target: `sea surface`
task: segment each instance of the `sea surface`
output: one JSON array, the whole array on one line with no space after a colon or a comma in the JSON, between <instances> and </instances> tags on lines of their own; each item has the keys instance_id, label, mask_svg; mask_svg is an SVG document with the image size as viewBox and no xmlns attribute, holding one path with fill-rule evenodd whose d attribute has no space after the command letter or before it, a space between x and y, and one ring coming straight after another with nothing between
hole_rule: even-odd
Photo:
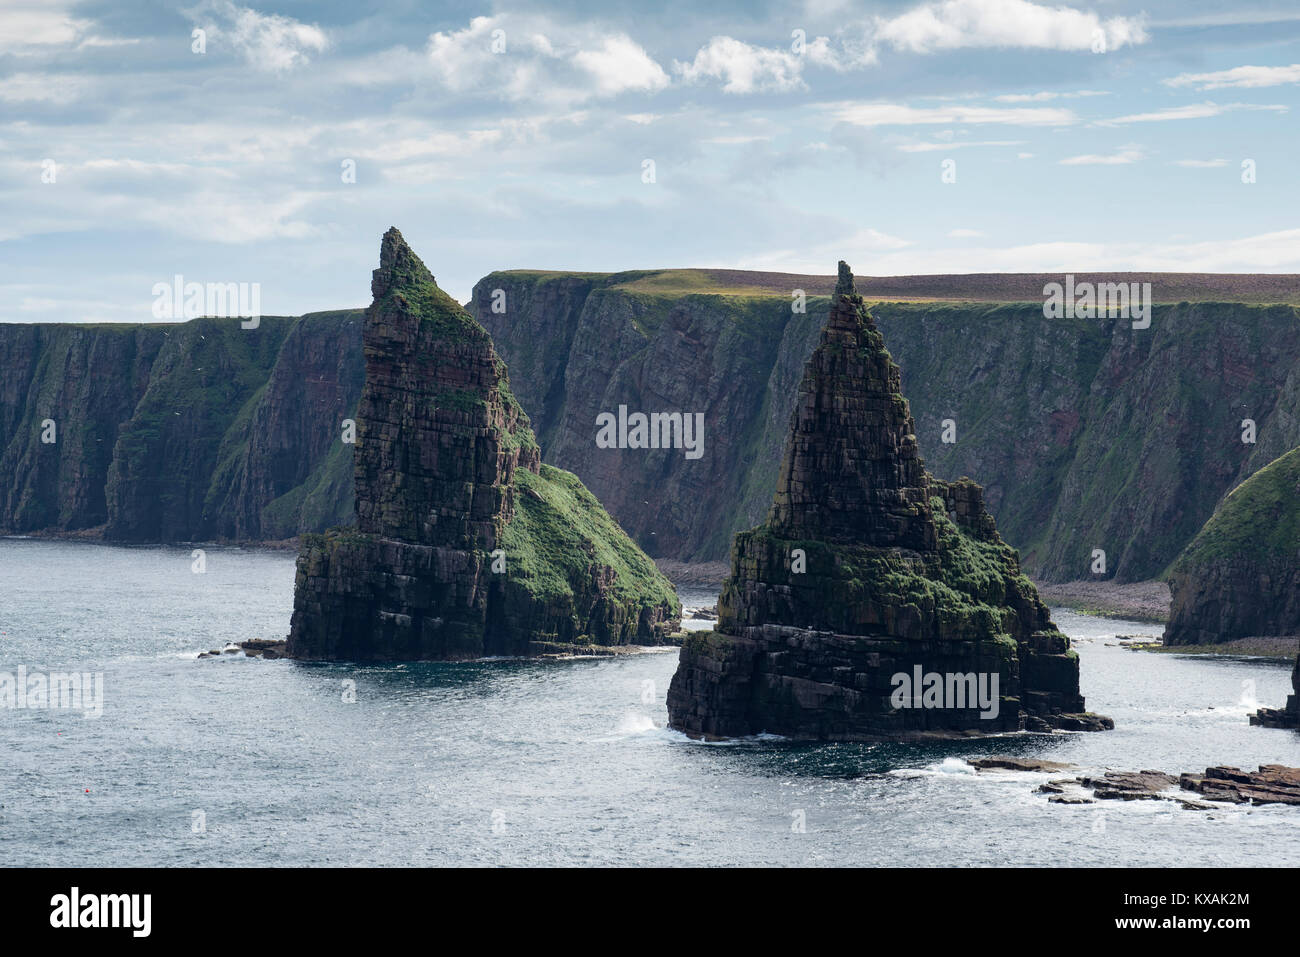
<instances>
[{"instance_id":1,"label":"sea surface","mask_svg":"<svg viewBox=\"0 0 1300 957\"><path fill-rule=\"evenodd\" d=\"M292 604L293 554L208 547L202 574L194 571L191 549L0 539L0 672L72 670L103 673L103 716L85 719L79 711L0 708L0 863L8 865L1290 865L1300 864L1300 808L1227 806L1201 812L1154 800L1054 806L1033 789L1053 775L973 772L963 758L1004 752L1075 763L1086 769L1201 771L1208 765L1300 764L1300 733L1249 727L1246 716L1260 704L1280 707L1289 688L1289 666L1283 662L1143 653L1119 647L1115 634L1158 634L1160 627L1055 611L1055 621L1077 641L1088 707L1116 719L1113 732L912 745L798 745L767 739L704 745L666 729L665 694L677 661L675 650L604 659L533 662L514 660L362 667L224 657L199 661L197 653L237 640L286 635ZM711 604L712 594L695 588L686 604Z\"/></svg>"}]
</instances>

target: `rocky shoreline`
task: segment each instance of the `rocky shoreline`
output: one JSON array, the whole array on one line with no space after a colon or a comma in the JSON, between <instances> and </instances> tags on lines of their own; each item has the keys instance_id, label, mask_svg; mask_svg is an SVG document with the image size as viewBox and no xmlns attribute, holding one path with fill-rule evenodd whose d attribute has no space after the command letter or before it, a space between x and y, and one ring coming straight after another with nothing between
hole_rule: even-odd
<instances>
[{"instance_id":1,"label":"rocky shoreline","mask_svg":"<svg viewBox=\"0 0 1300 957\"><path fill-rule=\"evenodd\" d=\"M1267 764L1252 772L1226 766L1207 767L1203 773L1186 772L1176 775L1157 770L1125 771L1107 770L1101 773L1055 778L1040 785L1035 791L1047 795L1051 804L1089 804L1107 800L1162 800L1175 802L1190 810L1207 810L1213 806L1207 802L1256 805L1275 804L1300 806L1300 769L1276 764ZM968 764L980 771L1010 771L1054 773L1073 769L1073 764L1008 756L968 759ZM1195 793L1202 801L1183 796L1183 791Z\"/></svg>"}]
</instances>

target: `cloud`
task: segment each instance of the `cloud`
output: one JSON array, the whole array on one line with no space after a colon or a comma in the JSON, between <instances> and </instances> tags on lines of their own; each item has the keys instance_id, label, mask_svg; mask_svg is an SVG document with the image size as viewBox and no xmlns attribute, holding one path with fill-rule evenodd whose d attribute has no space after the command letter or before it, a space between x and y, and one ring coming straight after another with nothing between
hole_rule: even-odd
<instances>
[{"instance_id":1,"label":"cloud","mask_svg":"<svg viewBox=\"0 0 1300 957\"><path fill-rule=\"evenodd\" d=\"M284 72L310 62L310 54L322 52L329 47L329 39L321 28L276 14L263 14L250 8L238 6L230 0L207 0L189 12L194 23L206 31L208 44L227 44L247 62L257 69L269 72Z\"/></svg>"},{"instance_id":2,"label":"cloud","mask_svg":"<svg viewBox=\"0 0 1300 957\"><path fill-rule=\"evenodd\" d=\"M560 106L577 104L594 98L609 98L628 92L656 93L670 85L668 73L638 44L624 33L552 24L536 17L476 16L465 29L430 34L423 67L441 87L455 93L493 97L515 102L538 101ZM389 53L372 59L373 73L368 82L391 83ZM420 63L405 65L412 81L421 82Z\"/></svg>"},{"instance_id":3,"label":"cloud","mask_svg":"<svg viewBox=\"0 0 1300 957\"><path fill-rule=\"evenodd\" d=\"M792 249L785 249L743 257L735 262L735 268L784 271L797 273L822 274L826 272L830 264L842 259L852 264L861 264L873 261L877 255L913 246L915 242L868 228L858 230L849 235L830 242ZM867 269L859 267L864 274Z\"/></svg>"},{"instance_id":4,"label":"cloud","mask_svg":"<svg viewBox=\"0 0 1300 957\"><path fill-rule=\"evenodd\" d=\"M1186 73L1162 80L1163 84L1174 87L1194 86L1203 91L1225 88L1261 88L1300 82L1300 63L1287 66L1272 67L1260 66L1243 66L1221 71L1205 73Z\"/></svg>"},{"instance_id":5,"label":"cloud","mask_svg":"<svg viewBox=\"0 0 1300 957\"><path fill-rule=\"evenodd\" d=\"M967 147L999 147L1020 145L1025 141L1017 140L1002 140L998 141L973 141L951 142L902 144L897 147L899 151L912 153L921 152L947 151Z\"/></svg>"},{"instance_id":6,"label":"cloud","mask_svg":"<svg viewBox=\"0 0 1300 957\"><path fill-rule=\"evenodd\" d=\"M996 102L1012 103L1031 102L1041 102L1064 98L1077 98L1110 95L1107 91L1082 90L1073 92L1056 92L1048 91L1029 94L1012 94L1000 95L993 98Z\"/></svg>"},{"instance_id":7,"label":"cloud","mask_svg":"<svg viewBox=\"0 0 1300 957\"><path fill-rule=\"evenodd\" d=\"M573 62L593 76L600 95L611 96L628 90L657 91L669 85L668 75L646 52L643 48L624 35L605 37L600 49L582 50L573 55Z\"/></svg>"},{"instance_id":8,"label":"cloud","mask_svg":"<svg viewBox=\"0 0 1300 957\"><path fill-rule=\"evenodd\" d=\"M1097 125L1107 126L1146 122L1157 122L1214 117L1227 112L1241 110L1287 112L1289 108L1283 105L1263 105L1236 103L1228 104L1217 104L1208 101L1201 103L1169 108L1151 112L1123 116L1107 120L1098 121Z\"/></svg>"},{"instance_id":9,"label":"cloud","mask_svg":"<svg viewBox=\"0 0 1300 957\"><path fill-rule=\"evenodd\" d=\"M32 73L15 73L0 80L0 101L11 103L43 103L62 105L76 100L87 87L87 82L81 77L54 74Z\"/></svg>"},{"instance_id":10,"label":"cloud","mask_svg":"<svg viewBox=\"0 0 1300 957\"><path fill-rule=\"evenodd\" d=\"M1300 272L1300 228L1231 239L1217 238L1196 242L1156 242L1140 239L1128 241L1050 241L1009 247L920 245L863 260L862 272L874 275L907 275L978 272L1099 272L1116 271L1219 272ZM769 268L782 269L779 262Z\"/></svg>"},{"instance_id":11,"label":"cloud","mask_svg":"<svg viewBox=\"0 0 1300 957\"><path fill-rule=\"evenodd\" d=\"M802 62L800 57L792 52L755 46L727 36L715 36L697 52L690 63L674 62L674 69L687 83L695 83L707 79L723 80L723 93L742 94L761 92L784 92L806 88L801 78Z\"/></svg>"},{"instance_id":12,"label":"cloud","mask_svg":"<svg viewBox=\"0 0 1300 957\"><path fill-rule=\"evenodd\" d=\"M1078 121L1073 111L1057 108L1007 108L964 106L959 105L921 108L883 102L861 103L848 102L826 105L834 118L847 123L863 126L943 124L996 124L1034 126L1068 126Z\"/></svg>"},{"instance_id":13,"label":"cloud","mask_svg":"<svg viewBox=\"0 0 1300 957\"><path fill-rule=\"evenodd\" d=\"M1195 159L1184 159L1175 161L1175 165L1192 168L1220 168L1228 165L1228 161L1224 159L1199 160Z\"/></svg>"},{"instance_id":14,"label":"cloud","mask_svg":"<svg viewBox=\"0 0 1300 957\"><path fill-rule=\"evenodd\" d=\"M35 0L24 2L5 2L3 11L4 25L0 32L0 53L25 53L41 52L41 48L46 48L75 45L83 34L93 26L91 21L76 18L56 4Z\"/></svg>"},{"instance_id":15,"label":"cloud","mask_svg":"<svg viewBox=\"0 0 1300 957\"><path fill-rule=\"evenodd\" d=\"M0 29L0 55L7 54L30 56L45 54L64 48L108 47L136 43L137 39L125 39L107 36L93 32L96 26L94 21L73 15L69 8L77 5L59 0L0 0L0 13L3 17L3 25Z\"/></svg>"},{"instance_id":16,"label":"cloud","mask_svg":"<svg viewBox=\"0 0 1300 957\"><path fill-rule=\"evenodd\" d=\"M1136 146L1125 146L1120 148L1118 152L1111 154L1086 154L1071 157L1058 161L1060 165L1127 165L1135 163L1145 158L1144 152Z\"/></svg>"},{"instance_id":17,"label":"cloud","mask_svg":"<svg viewBox=\"0 0 1300 957\"><path fill-rule=\"evenodd\" d=\"M1065 6L1049 7L1022 0L942 0L923 4L892 18L876 18L874 39L901 51L924 54L967 48L1018 48L1083 52L1093 51L1098 38L1104 43L1103 50L1114 50L1148 41L1143 18L1117 16L1103 20L1096 14Z\"/></svg>"}]
</instances>

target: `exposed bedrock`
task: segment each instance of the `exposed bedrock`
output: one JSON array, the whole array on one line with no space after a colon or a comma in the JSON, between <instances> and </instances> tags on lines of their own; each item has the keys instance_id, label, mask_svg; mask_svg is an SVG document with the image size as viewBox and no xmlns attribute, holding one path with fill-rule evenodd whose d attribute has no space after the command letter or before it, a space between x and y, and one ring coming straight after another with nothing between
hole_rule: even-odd
<instances>
[{"instance_id":1,"label":"exposed bedrock","mask_svg":"<svg viewBox=\"0 0 1300 957\"><path fill-rule=\"evenodd\" d=\"M385 235L364 328L365 380L359 410L355 458L356 526L304 537L298 564L289 654L297 658L365 660L457 659L494 655L524 655L666 641L677 625L680 609L671 586L575 476L544 464L527 418L510 391L506 371L484 329L437 286L432 276L394 228Z\"/></svg>"},{"instance_id":2,"label":"exposed bedrock","mask_svg":"<svg viewBox=\"0 0 1300 957\"><path fill-rule=\"evenodd\" d=\"M915 430L895 363L842 262L840 281L818 346L806 364L789 425L789 436L767 523L734 537L731 574L722 587L717 630L687 638L668 695L670 725L693 736L728 737L767 732L798 738L843 740L984 734L1013 730L1093 730L1113 726L1109 719L1087 713L1079 689L1079 661L1020 568L1016 553L1000 539L977 484L967 479L944 483L928 475L919 456Z\"/></svg>"}]
</instances>

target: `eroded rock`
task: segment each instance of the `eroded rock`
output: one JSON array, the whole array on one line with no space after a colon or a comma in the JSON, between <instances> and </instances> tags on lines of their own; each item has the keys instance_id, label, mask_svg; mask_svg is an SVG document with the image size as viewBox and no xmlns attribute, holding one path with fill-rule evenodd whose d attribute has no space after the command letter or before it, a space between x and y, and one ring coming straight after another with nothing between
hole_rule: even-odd
<instances>
[{"instance_id":1,"label":"eroded rock","mask_svg":"<svg viewBox=\"0 0 1300 957\"><path fill-rule=\"evenodd\" d=\"M680 607L672 587L573 474L544 465L528 419L510 391L506 370L485 330L442 290L396 229L385 234L364 327L366 371L358 415L355 457L356 527L303 537L295 585L295 605L287 651L292 657L325 660L419 660L550 653L556 649L666 643L679 624Z\"/></svg>"},{"instance_id":2,"label":"eroded rock","mask_svg":"<svg viewBox=\"0 0 1300 957\"><path fill-rule=\"evenodd\" d=\"M843 262L822 339L805 366L768 522L733 539L731 572L720 595L718 628L686 638L668 696L670 726L698 737L733 737L764 732L823 740L942 737L1022 730L1097 730L1114 726L1110 719L1086 713L1079 687L1079 661L1020 568L1017 553L1001 540L978 485L968 479L945 483L928 475L920 457L913 422L895 365Z\"/></svg>"}]
</instances>

